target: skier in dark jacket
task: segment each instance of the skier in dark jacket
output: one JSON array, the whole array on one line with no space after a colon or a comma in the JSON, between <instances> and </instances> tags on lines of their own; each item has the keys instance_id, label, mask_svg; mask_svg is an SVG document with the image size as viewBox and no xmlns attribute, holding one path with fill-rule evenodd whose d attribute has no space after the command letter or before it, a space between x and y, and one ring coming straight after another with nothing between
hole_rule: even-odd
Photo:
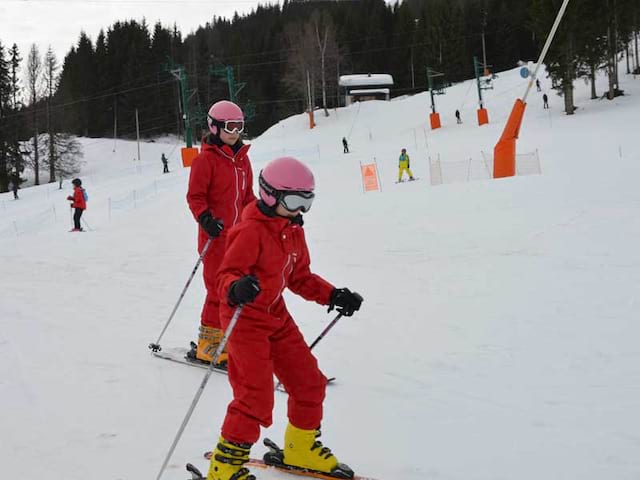
<instances>
[{"instance_id":1,"label":"skier in dark jacket","mask_svg":"<svg viewBox=\"0 0 640 480\"><path fill-rule=\"evenodd\" d=\"M12 178L12 189L13 195L15 200L19 199L18 192L19 186L19 182L17 176L14 176L13 180Z\"/></svg>"},{"instance_id":2,"label":"skier in dark jacket","mask_svg":"<svg viewBox=\"0 0 640 480\"><path fill-rule=\"evenodd\" d=\"M161 160L163 164L163 173L169 173L168 164L168 160L165 155L166 154L162 153Z\"/></svg>"}]
</instances>

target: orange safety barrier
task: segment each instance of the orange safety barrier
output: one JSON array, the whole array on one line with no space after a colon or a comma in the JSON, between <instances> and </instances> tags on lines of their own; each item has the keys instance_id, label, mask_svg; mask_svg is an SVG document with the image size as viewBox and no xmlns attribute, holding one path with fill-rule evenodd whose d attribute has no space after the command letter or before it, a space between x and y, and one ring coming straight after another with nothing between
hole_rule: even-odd
<instances>
[{"instance_id":1,"label":"orange safety barrier","mask_svg":"<svg viewBox=\"0 0 640 480\"><path fill-rule=\"evenodd\" d=\"M181 149L181 155L183 167L191 167L193 160L199 153L198 147L185 147Z\"/></svg>"},{"instance_id":2,"label":"orange safety barrier","mask_svg":"<svg viewBox=\"0 0 640 480\"><path fill-rule=\"evenodd\" d=\"M377 165L374 163L371 164L361 165L361 170L363 185L365 192L372 191L376 191L380 189L377 172Z\"/></svg>"},{"instance_id":3,"label":"orange safety barrier","mask_svg":"<svg viewBox=\"0 0 640 480\"><path fill-rule=\"evenodd\" d=\"M485 108L481 108L477 110L477 114L478 122L479 126L481 126L489 123L488 112Z\"/></svg>"},{"instance_id":4,"label":"orange safety barrier","mask_svg":"<svg viewBox=\"0 0 640 480\"><path fill-rule=\"evenodd\" d=\"M431 113L430 116L430 121L431 129L434 130L440 128L441 128L441 122L439 113L435 112L437 113Z\"/></svg>"},{"instance_id":5,"label":"orange safety barrier","mask_svg":"<svg viewBox=\"0 0 640 480\"><path fill-rule=\"evenodd\" d=\"M526 105L521 99L517 99L508 120L501 137L494 148L494 165L493 178L500 178L514 176L516 171L515 159L516 157L516 141L518 137L524 114Z\"/></svg>"}]
</instances>

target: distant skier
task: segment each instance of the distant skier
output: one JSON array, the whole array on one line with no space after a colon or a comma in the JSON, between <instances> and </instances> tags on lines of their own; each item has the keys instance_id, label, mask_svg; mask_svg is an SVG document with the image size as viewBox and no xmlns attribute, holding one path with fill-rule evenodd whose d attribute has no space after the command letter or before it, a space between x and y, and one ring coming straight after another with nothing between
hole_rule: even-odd
<instances>
[{"instance_id":1,"label":"distant skier","mask_svg":"<svg viewBox=\"0 0 640 480\"><path fill-rule=\"evenodd\" d=\"M343 147L343 153L349 153L349 149L348 144L346 137L343 137L342 141Z\"/></svg>"},{"instance_id":2,"label":"distant skier","mask_svg":"<svg viewBox=\"0 0 640 480\"><path fill-rule=\"evenodd\" d=\"M457 122L457 124L462 124L461 115L459 110L457 110L455 111L455 115Z\"/></svg>"},{"instance_id":3,"label":"distant skier","mask_svg":"<svg viewBox=\"0 0 640 480\"><path fill-rule=\"evenodd\" d=\"M543 97L543 108L545 109L549 109L548 101L548 97L546 93L544 93L542 99Z\"/></svg>"},{"instance_id":4,"label":"distant skier","mask_svg":"<svg viewBox=\"0 0 640 480\"><path fill-rule=\"evenodd\" d=\"M256 198L252 191L253 179L252 169L248 155L249 145L244 145L241 138L244 128L244 115L239 106L232 102L224 100L212 105L207 114L209 131L203 141L201 151L194 159L191 167L188 190L186 198L190 209L199 226L198 235L198 252L201 253L207 240L212 240L203 260L203 276L207 293L201 316L200 328L195 358L209 363L220 342L223 333L220 328L218 295L216 289L217 271L224 255L227 230L240 221L242 209ZM219 359L220 366L226 365L227 353L225 352Z\"/></svg>"},{"instance_id":5,"label":"distant skier","mask_svg":"<svg viewBox=\"0 0 640 480\"><path fill-rule=\"evenodd\" d=\"M12 183L12 190L14 198L14 200L18 200L19 198L18 193L19 185L19 181L17 177L18 176L14 176L11 183Z\"/></svg>"},{"instance_id":6,"label":"distant skier","mask_svg":"<svg viewBox=\"0 0 640 480\"><path fill-rule=\"evenodd\" d=\"M410 160L409 156L406 152L405 148L401 148L401 154L399 158L399 169L398 182L402 182L404 172L406 171L409 176L409 181L415 180L412 173L410 169Z\"/></svg>"},{"instance_id":7,"label":"distant skier","mask_svg":"<svg viewBox=\"0 0 640 480\"><path fill-rule=\"evenodd\" d=\"M68 196L67 200L71 201L71 208L75 209L73 217L74 227L71 231L74 232L81 232L83 231L80 220L83 213L86 208L87 208L84 189L82 188L82 184L81 179L77 178L71 181L74 187L73 195Z\"/></svg>"},{"instance_id":8,"label":"distant skier","mask_svg":"<svg viewBox=\"0 0 640 480\"><path fill-rule=\"evenodd\" d=\"M541 90L541 85L539 79L536 79L536 87L538 92L542 91Z\"/></svg>"},{"instance_id":9,"label":"distant skier","mask_svg":"<svg viewBox=\"0 0 640 480\"><path fill-rule=\"evenodd\" d=\"M286 288L307 300L326 305L348 317L361 307L362 297L346 288L337 288L310 270L310 258L304 234L302 213L308 212L313 202L315 182L311 170L293 157L282 157L269 162L259 175L260 200L251 203L244 210L241 222L228 232L227 247L219 272L217 283L220 300L220 317L223 328L227 328L238 305L245 305L229 338L229 379L234 397L228 406L218 443L211 457L207 480L256 480L244 465L249 459L251 446L260 438L260 427L269 427L272 423L274 372L288 393L288 423L285 433L283 462L288 465L330 474L351 471L318 441L327 381L285 304L283 293ZM334 475L338 478L350 477Z\"/></svg>"},{"instance_id":10,"label":"distant skier","mask_svg":"<svg viewBox=\"0 0 640 480\"><path fill-rule=\"evenodd\" d=\"M161 160L163 164L163 173L169 173L168 164L168 160L165 155L166 154L162 153Z\"/></svg>"}]
</instances>

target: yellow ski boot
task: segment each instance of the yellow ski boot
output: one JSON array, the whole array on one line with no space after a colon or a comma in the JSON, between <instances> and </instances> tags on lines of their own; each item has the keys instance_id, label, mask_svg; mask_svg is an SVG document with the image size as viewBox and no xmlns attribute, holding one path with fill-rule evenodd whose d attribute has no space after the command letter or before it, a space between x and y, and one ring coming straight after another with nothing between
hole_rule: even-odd
<instances>
[{"instance_id":1,"label":"yellow ski boot","mask_svg":"<svg viewBox=\"0 0 640 480\"><path fill-rule=\"evenodd\" d=\"M200 328L196 354L196 359L209 363L210 364L223 336L223 331L219 329L207 326L201 325ZM225 348L219 357L216 366L221 366L226 365L228 358L228 354Z\"/></svg>"},{"instance_id":2,"label":"yellow ski boot","mask_svg":"<svg viewBox=\"0 0 640 480\"><path fill-rule=\"evenodd\" d=\"M285 432L284 455L283 462L287 465L331 474L338 465L338 460L332 453L329 448L323 446L316 438L320 436L320 430L303 430L296 427L289 423Z\"/></svg>"},{"instance_id":3,"label":"yellow ski boot","mask_svg":"<svg viewBox=\"0 0 640 480\"><path fill-rule=\"evenodd\" d=\"M244 465L249 460L249 455L251 444L240 444L228 441L221 436L215 450L213 451L209 470L206 480L257 480Z\"/></svg>"}]
</instances>

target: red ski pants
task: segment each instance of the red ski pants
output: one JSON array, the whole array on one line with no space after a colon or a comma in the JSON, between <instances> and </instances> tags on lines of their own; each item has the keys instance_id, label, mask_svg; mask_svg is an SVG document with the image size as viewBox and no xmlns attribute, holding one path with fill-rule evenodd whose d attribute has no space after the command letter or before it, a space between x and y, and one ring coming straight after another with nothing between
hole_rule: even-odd
<instances>
[{"instance_id":1,"label":"red ski pants","mask_svg":"<svg viewBox=\"0 0 640 480\"><path fill-rule=\"evenodd\" d=\"M272 424L272 412L274 404L274 372L289 394L288 405L288 419L297 428L309 430L319 428L322 417L322 408L327 380L318 367L317 362L294 321L286 311L283 318L275 318L245 307L229 339L228 348L229 356L228 373L234 396L228 407L222 430L222 436L227 440L239 443L256 443L260 436L260 426L267 427ZM223 328L227 328L232 312L225 304L221 317Z\"/></svg>"},{"instance_id":2,"label":"red ski pants","mask_svg":"<svg viewBox=\"0 0 640 480\"><path fill-rule=\"evenodd\" d=\"M225 250L225 238L218 237L212 241L203 260L203 279L207 293L201 315L201 324L209 327L220 328L219 307L219 298L216 286L217 272L222 262Z\"/></svg>"}]
</instances>

